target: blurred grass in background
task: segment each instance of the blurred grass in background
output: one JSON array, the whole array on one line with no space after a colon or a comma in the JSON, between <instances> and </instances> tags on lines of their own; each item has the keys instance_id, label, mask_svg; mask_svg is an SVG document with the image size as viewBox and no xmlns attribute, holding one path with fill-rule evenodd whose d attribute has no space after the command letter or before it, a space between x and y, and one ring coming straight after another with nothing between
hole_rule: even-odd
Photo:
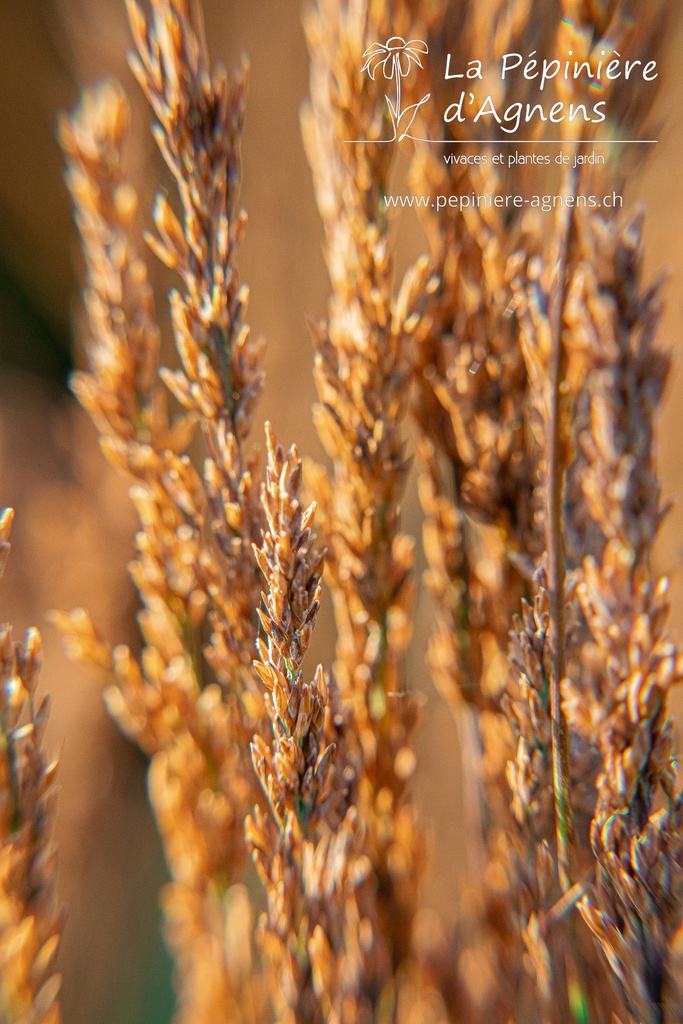
<instances>
[{"instance_id":1,"label":"blurred grass in background","mask_svg":"<svg viewBox=\"0 0 683 1024\"><path fill-rule=\"evenodd\" d=\"M165 176L148 133L148 114L124 59L129 42L122 0L0 0L0 341L0 504L15 505L14 551L0 595L0 616L14 622L18 633L33 623L44 628L44 612L53 607L86 606L108 637L135 645L135 597L126 573L135 526L123 484L109 472L99 454L92 429L65 389L73 360L73 324L78 322L78 253L54 130L58 110L74 106L80 86L112 73L120 77L133 102L134 129L129 165L145 212ZM101 708L101 679L66 662L54 632L46 628L44 684L54 695L50 742L61 755L62 793L59 814L60 886L69 914L61 956L65 1024L167 1024L173 1005L170 964L159 935L158 893L166 877L157 836L146 803L144 759L120 738ZM253 66L245 143L243 201L251 217L239 268L252 290L250 323L268 338L268 383L261 409L286 444L296 439L301 451L319 459L322 453L309 420L312 401L311 347L303 318L324 312L328 289L321 253L322 237L299 135L298 110L307 90L307 59L297 4L271 0L204 0L211 53L229 66L246 50ZM666 262L673 268L661 340L675 349L675 368L660 429L665 492L678 502L664 529L657 562L673 575L675 629L683 637L683 446L677 441L683 427L683 384L680 371L683 262L683 194L676 186L683 149L680 125L666 119L655 151L630 184L630 198L644 199L650 208L646 233L649 277ZM422 656L430 611L424 596L417 606L413 677L426 696L417 787L425 820L438 839L426 901L448 906L454 896L460 836L455 729L426 677ZM670 70L662 91L662 113L683 109L683 72L672 59L681 43L680 33L671 42ZM400 226L399 264L424 247L417 224L406 216ZM328 661L332 647L331 614L325 602L312 656ZM149 259L162 319L171 276ZM412 491L405 507L405 530L418 534L421 518ZM435 779L454 778L452 790Z\"/></svg>"}]
</instances>

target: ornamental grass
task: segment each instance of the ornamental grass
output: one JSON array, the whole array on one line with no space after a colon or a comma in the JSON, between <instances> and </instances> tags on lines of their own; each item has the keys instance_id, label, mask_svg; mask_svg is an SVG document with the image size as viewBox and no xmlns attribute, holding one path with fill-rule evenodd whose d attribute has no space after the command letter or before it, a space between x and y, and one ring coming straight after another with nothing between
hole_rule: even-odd
<instances>
[{"instance_id":1,"label":"ornamental grass","mask_svg":"<svg viewBox=\"0 0 683 1024\"><path fill-rule=\"evenodd\" d=\"M311 414L327 460L319 465L277 439L260 406L265 349L246 324L250 292L237 271L247 218L239 204L248 68L212 64L198 1L152 0L149 12L128 0L133 70L151 109L154 138L167 168L152 212L140 209L124 156L131 114L123 88L111 78L89 89L58 127L85 267L82 366L70 379L73 393L92 419L105 457L126 480L139 523L130 573L139 596L140 653L104 637L84 610L51 613L70 655L99 667L112 719L149 760L149 794L171 879L161 894L165 938L175 963L176 1024L671 1024L683 1020L683 798L668 693L683 676L683 654L667 634L668 582L653 570L651 552L667 508L656 471L656 429L671 358L657 335L663 289L643 281L643 210L583 208L569 200L553 213L459 203L468 194L530 194L544 187L545 169L443 160L450 151L494 153L489 126L439 117L448 102L442 66L478 60L486 79L506 52L572 53L580 61L623 46L632 54L658 54L665 28L661 9L620 0L490 0L314 0L303 13L310 58L310 96L302 111L302 132L323 228L330 292L326 315L309 324L317 401ZM0 724L0 1018L8 1024L61 1021L54 961L61 929L51 834L55 766L43 749L47 704L34 696L41 652L37 632L17 647L3 626ZM457 726L461 783L464 845L453 853L460 895L454 919L425 914L422 895L432 859L417 788L422 676L428 675ZM399 148L415 194L456 200L420 207L425 251L398 280L391 192ZM568 120L554 126L571 158L558 173L562 198L622 188L621 161L587 167L574 158L593 127ZM650 104L607 83L612 131L634 139L651 117ZM175 352L170 366L161 365L164 296L153 296L148 261L160 260L176 278L168 299ZM322 603L332 608L337 641L327 664L315 666L306 656ZM432 601L425 667L409 658L419 589ZM415 473L423 518L421 538L409 535L401 516L410 473ZM559 103L587 103L582 80L560 77L545 84ZM527 103L535 87L530 79L508 76L498 103ZM11 514L0 520L5 555Z\"/></svg>"}]
</instances>

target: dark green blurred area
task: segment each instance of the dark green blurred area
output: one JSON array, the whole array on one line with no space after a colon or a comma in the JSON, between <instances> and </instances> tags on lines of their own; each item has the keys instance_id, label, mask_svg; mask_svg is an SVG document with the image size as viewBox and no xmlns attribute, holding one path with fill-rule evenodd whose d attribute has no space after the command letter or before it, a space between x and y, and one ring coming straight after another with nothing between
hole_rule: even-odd
<instances>
[{"instance_id":1,"label":"dark green blurred area","mask_svg":"<svg viewBox=\"0 0 683 1024\"><path fill-rule=\"evenodd\" d=\"M0 266L0 358L2 366L12 367L46 378L62 387L66 385L68 375L73 366L70 337L65 327L51 321L49 314L38 305L36 298L8 262L7 254L3 251Z\"/></svg>"},{"instance_id":2,"label":"dark green blurred area","mask_svg":"<svg viewBox=\"0 0 683 1024\"><path fill-rule=\"evenodd\" d=\"M70 246L70 214L62 179L59 154L54 134L55 102L65 101L74 87L65 60L65 52L56 39L54 9L49 4L33 0L18 5L2 0L0 7L0 132L2 159L0 167L0 357L2 364L21 368L64 385L71 364L69 314L73 281Z\"/></svg>"}]
</instances>

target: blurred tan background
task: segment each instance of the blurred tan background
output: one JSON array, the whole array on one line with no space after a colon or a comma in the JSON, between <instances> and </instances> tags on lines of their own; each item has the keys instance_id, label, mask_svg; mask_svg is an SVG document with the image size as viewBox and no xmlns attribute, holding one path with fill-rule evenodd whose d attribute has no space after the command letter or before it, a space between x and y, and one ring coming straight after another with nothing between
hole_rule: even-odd
<instances>
[{"instance_id":1,"label":"blurred tan background","mask_svg":"<svg viewBox=\"0 0 683 1024\"><path fill-rule=\"evenodd\" d=\"M50 738L61 757L62 790L58 828L61 892L70 912L61 955L64 976L63 1005L66 1024L166 1024L172 1011L170 967L158 935L157 893L166 876L157 838L146 804L144 759L119 737L101 709L101 679L64 661L57 635L43 622L46 610L84 605L111 639L134 641L135 596L125 574L135 525L122 484L103 466L91 427L66 390L66 377L73 359L72 324L77 317L80 264L54 131L57 111L74 105L80 86L112 73L120 77L132 99L135 123L129 161L146 210L157 187L167 181L148 132L148 114L124 59L130 41L120 0L0 0L0 503L16 507L12 557L0 591L0 615L14 623L18 635L32 623L43 628L46 662L42 680L54 696ZM321 232L299 135L298 110L307 90L307 57L297 4L274 0L204 0L211 53L230 65L246 50L252 69L244 157L243 201L251 218L240 260L241 277L251 286L251 329L268 337L268 383L260 414L269 416L282 439L318 459L322 453L311 426L311 345L303 319L324 313L327 294ZM683 137L675 116L683 106L683 75L675 56L683 40L680 30L671 41L661 105L661 140L638 175L629 179L629 195L648 204L647 273L671 268L661 339L674 350L675 368L660 426L662 471L666 495L678 502L664 528L656 562L674 578L674 634L683 641L683 376L681 372L683 325L683 192L680 187ZM412 678L427 695L420 743L424 755L417 785L424 818L433 835L435 870L425 897L442 905L452 899L461 845L454 725L428 682L422 661L429 611L423 596L418 603ZM423 247L420 229L406 216L398 227L400 264ZM326 659L332 646L329 608L325 608L315 654ZM406 499L405 528L418 533L420 519L413 488ZM172 280L150 260L161 297Z\"/></svg>"}]
</instances>

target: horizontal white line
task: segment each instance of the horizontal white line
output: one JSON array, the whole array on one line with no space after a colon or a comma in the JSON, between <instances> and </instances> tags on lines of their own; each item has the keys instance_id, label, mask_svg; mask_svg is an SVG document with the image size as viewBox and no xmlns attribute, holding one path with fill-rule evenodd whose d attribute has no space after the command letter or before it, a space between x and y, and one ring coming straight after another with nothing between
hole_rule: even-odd
<instances>
[{"instance_id":1,"label":"horizontal white line","mask_svg":"<svg viewBox=\"0 0 683 1024\"><path fill-rule=\"evenodd\" d=\"M608 140L534 139L422 139L409 136L412 141L433 145L457 145L461 144L474 145L519 144L551 144L574 145L610 145L633 144L649 145L658 144L659 140L632 140L618 139ZM378 139L374 140L342 140L346 144L385 144L397 141L396 139Z\"/></svg>"},{"instance_id":2,"label":"horizontal white line","mask_svg":"<svg viewBox=\"0 0 683 1024\"><path fill-rule=\"evenodd\" d=\"M558 139L553 140L545 139L540 139L520 140L516 139L462 140L453 139L451 140L429 140L438 144L480 144L564 144L569 145L580 144L585 145L610 144L657 144L659 140L580 140L576 141L572 140Z\"/></svg>"}]
</instances>

